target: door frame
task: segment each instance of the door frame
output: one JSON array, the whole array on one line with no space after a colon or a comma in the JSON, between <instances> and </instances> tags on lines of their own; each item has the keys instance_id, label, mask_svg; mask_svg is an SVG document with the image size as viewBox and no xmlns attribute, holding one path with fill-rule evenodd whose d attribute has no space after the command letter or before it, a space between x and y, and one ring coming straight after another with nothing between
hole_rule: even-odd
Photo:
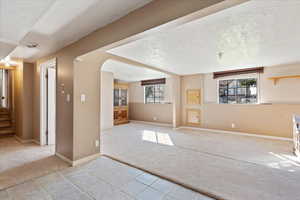
<instances>
[{"instance_id":1,"label":"door frame","mask_svg":"<svg viewBox=\"0 0 300 200\"><path fill-rule=\"evenodd\" d=\"M1 101L0 104L0 108L4 108L8 109L9 104L8 100L9 101L8 97L9 95L9 71L8 69L0 69L1 70L2 70L2 78L1 82L2 80L1 87L2 93L0 97L1 98L0 100ZM4 98L3 100L2 98L3 96Z\"/></svg>"},{"instance_id":2,"label":"door frame","mask_svg":"<svg viewBox=\"0 0 300 200\"><path fill-rule=\"evenodd\" d=\"M47 81L46 77L47 71L48 68L52 68L57 69L56 65L57 63L57 59L55 58L52 59L42 63L39 65L40 71L40 144L41 146L46 145L47 145L47 140L46 136L47 128Z\"/></svg>"}]
</instances>

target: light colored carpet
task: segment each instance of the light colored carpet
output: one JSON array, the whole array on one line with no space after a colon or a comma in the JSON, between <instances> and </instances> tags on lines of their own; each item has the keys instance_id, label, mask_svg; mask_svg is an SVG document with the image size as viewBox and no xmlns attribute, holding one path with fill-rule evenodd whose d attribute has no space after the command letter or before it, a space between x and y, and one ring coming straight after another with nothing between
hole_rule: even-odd
<instances>
[{"instance_id":1,"label":"light colored carpet","mask_svg":"<svg viewBox=\"0 0 300 200\"><path fill-rule=\"evenodd\" d=\"M12 137L2 138L0 140L0 190L4 189L9 187L40 176L62 169L67 168L68 164L63 161L55 156L54 155L54 146L46 146L42 147L33 143L23 144L20 143Z\"/></svg>"},{"instance_id":2,"label":"light colored carpet","mask_svg":"<svg viewBox=\"0 0 300 200\"><path fill-rule=\"evenodd\" d=\"M170 128L131 123L127 125L117 126L110 130L104 131L101 138L101 152L118 159L140 167L197 189L211 193L232 200L251 200L255 199L264 200L292 200L300 199L299 181L300 179L300 161L291 154L292 146L292 142L265 139L252 137L215 133L201 132L183 130L174 130Z\"/></svg>"}]
</instances>

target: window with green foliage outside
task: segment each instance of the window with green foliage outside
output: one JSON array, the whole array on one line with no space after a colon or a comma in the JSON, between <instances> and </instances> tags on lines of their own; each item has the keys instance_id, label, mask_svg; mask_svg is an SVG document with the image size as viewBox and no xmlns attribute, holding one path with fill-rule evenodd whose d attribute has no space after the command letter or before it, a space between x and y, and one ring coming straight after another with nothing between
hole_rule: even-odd
<instances>
[{"instance_id":1,"label":"window with green foliage outside","mask_svg":"<svg viewBox=\"0 0 300 200\"><path fill-rule=\"evenodd\" d=\"M165 86L163 85L148 85L150 86L145 86L144 95L145 93L145 103L148 104L164 103L164 98Z\"/></svg>"},{"instance_id":2,"label":"window with green foliage outside","mask_svg":"<svg viewBox=\"0 0 300 200\"><path fill-rule=\"evenodd\" d=\"M255 78L248 78L246 79L237 79L223 80L219 80L219 103L222 104L256 104L258 100L257 99L257 79Z\"/></svg>"}]
</instances>

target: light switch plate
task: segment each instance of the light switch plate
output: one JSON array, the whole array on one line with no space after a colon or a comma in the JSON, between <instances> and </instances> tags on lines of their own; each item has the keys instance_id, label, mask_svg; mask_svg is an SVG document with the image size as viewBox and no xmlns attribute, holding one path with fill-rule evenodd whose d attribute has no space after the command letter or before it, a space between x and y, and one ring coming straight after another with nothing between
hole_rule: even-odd
<instances>
[{"instance_id":1,"label":"light switch plate","mask_svg":"<svg viewBox=\"0 0 300 200\"><path fill-rule=\"evenodd\" d=\"M81 94L80 101L81 99L81 103L84 103L86 100L86 95L85 94Z\"/></svg>"},{"instance_id":2,"label":"light switch plate","mask_svg":"<svg viewBox=\"0 0 300 200\"><path fill-rule=\"evenodd\" d=\"M71 101L71 97L70 94L67 94L66 97L66 101L69 102Z\"/></svg>"}]
</instances>

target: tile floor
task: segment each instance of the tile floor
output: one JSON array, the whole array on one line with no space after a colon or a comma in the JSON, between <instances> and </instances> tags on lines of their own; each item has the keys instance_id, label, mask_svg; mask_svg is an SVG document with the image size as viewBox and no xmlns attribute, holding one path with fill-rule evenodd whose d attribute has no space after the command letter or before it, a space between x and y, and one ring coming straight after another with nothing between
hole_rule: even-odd
<instances>
[{"instance_id":1,"label":"tile floor","mask_svg":"<svg viewBox=\"0 0 300 200\"><path fill-rule=\"evenodd\" d=\"M300 200L299 179L300 181L300 160L295 157L292 153L292 142L266 139L253 137L224 134L200 131L176 130L166 127L161 127L135 123L131 123L126 125L116 126L113 129L102 132L101 139L101 152L122 161L126 162L183 184L196 189L220 196L226 199L235 200L251 200L255 199L264 200Z\"/></svg>"},{"instance_id":2,"label":"tile floor","mask_svg":"<svg viewBox=\"0 0 300 200\"><path fill-rule=\"evenodd\" d=\"M3 200L94 200L92 199L101 200L210 200L212 199L202 195L165 180L139 170L117 162L105 157L101 157L87 164L77 167L64 169L48 175L37 178L4 190L0 191L0 199Z\"/></svg>"},{"instance_id":3,"label":"tile floor","mask_svg":"<svg viewBox=\"0 0 300 200\"><path fill-rule=\"evenodd\" d=\"M34 143L22 144L12 137L8 137L6 138L0 138L0 189L4 189L13 185L21 183L27 180L47 174L55 171L61 169L68 167L68 165L54 155L54 146L48 146L42 147Z\"/></svg>"}]
</instances>

